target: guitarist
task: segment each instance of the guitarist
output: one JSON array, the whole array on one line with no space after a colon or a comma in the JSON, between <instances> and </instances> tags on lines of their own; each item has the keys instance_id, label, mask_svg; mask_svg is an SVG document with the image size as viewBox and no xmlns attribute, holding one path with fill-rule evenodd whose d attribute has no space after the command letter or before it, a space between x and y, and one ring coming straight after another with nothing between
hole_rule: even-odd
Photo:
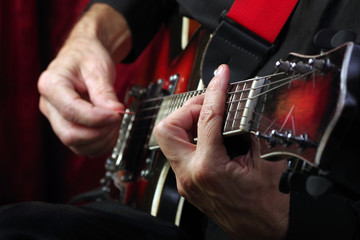
<instances>
[{"instance_id":1,"label":"guitarist","mask_svg":"<svg viewBox=\"0 0 360 240\"><path fill-rule=\"evenodd\" d=\"M180 193L215 220L230 237L236 239L296 239L317 237L321 239L332 239L338 236L342 239L359 238L359 220L349 200L333 196L315 201L307 196L297 195L291 198L278 192L275 185L284 166L281 162L274 164L263 162L258 158L256 141L251 138L251 149L247 155L240 157L236 164L228 164L229 169L223 167L228 159L219 136L219 113L222 109L223 91L229 78L229 68L221 65L204 99L196 98L171 116L157 128L157 135L177 174ZM224 10L229 10L233 0L214 1L172 0L164 1L137 1L94 0L89 6L80 21L76 24L58 55L39 79L40 109L49 120L60 140L77 154L91 156L98 156L109 152L114 145L121 118L117 112L125 110L123 104L118 101L114 89L114 63L134 60L144 48L164 21L175 11L196 19L210 31L214 31ZM62 239L92 238L111 239L121 238L130 239L145 239L150 235L156 239L186 239L184 235L173 228L134 211L109 204L98 204L81 208L43 203L25 203L13 206L3 206L0 216L0 235L2 239L31 236L35 239L45 238ZM272 49L252 74L263 75L272 72L274 62L291 51L307 54L317 53L322 49L332 48L345 39L356 41L356 35L335 31L326 32L326 38L322 35L313 42L314 36L323 28L359 30L360 17L358 13L360 9L359 1L346 0L342 1L332 0L316 1L300 0L290 15ZM178 126L180 133L190 129L196 122L200 118L199 143L206 138L201 145L194 148L192 154L188 148L189 144L182 135L166 144L162 143L164 129L168 129L181 119L185 125ZM198 159L203 169L186 167ZM140 224L128 215L133 215L149 224ZM187 161L178 156L182 152L191 156ZM238 184L236 188L230 188L234 183ZM166 228L172 233L166 236ZM227 174L230 169L236 174ZM176 151L171 150L176 143ZM200 170L209 170L206 174Z\"/></svg>"}]
</instances>

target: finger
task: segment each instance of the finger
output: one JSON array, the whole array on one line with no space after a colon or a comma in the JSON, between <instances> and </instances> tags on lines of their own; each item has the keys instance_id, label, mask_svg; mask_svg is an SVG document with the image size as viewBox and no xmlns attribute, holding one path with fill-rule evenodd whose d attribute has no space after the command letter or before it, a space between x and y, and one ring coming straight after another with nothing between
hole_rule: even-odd
<instances>
[{"instance_id":1,"label":"finger","mask_svg":"<svg viewBox=\"0 0 360 240\"><path fill-rule=\"evenodd\" d=\"M230 71L226 65L221 65L216 72L216 76L212 79L207 89L206 89L204 102L201 111L199 119L198 128L198 147L201 149L206 149L210 147L211 152L217 151L217 147L218 148L223 146L222 130L224 110L225 108L225 103L227 95L226 91L227 89L230 76Z\"/></svg>"},{"instance_id":2,"label":"finger","mask_svg":"<svg viewBox=\"0 0 360 240\"><path fill-rule=\"evenodd\" d=\"M85 144L79 145L70 146L70 149L79 155L82 155L92 157L92 158L100 156L111 153L117 141L118 136L119 132L119 128L116 126L111 126L111 129L109 129L108 133L104 134L104 136L97 139L94 139L91 141L86 142Z\"/></svg>"},{"instance_id":3,"label":"finger","mask_svg":"<svg viewBox=\"0 0 360 240\"><path fill-rule=\"evenodd\" d=\"M48 73L49 74L43 74L40 78L38 86L40 92L42 96L42 101L50 103L55 108L51 108L61 114L67 121L90 127L96 127L105 125L120 121L121 118L115 111L101 107L95 106L89 102L81 98L75 90L67 76ZM49 107L48 109L44 103L39 107L45 115L50 115ZM118 109L123 111L123 106L122 109Z\"/></svg>"},{"instance_id":4,"label":"finger","mask_svg":"<svg viewBox=\"0 0 360 240\"><path fill-rule=\"evenodd\" d=\"M183 106L191 105L193 104L202 105L204 100L205 95L203 94L201 95L199 95L191 98L184 103Z\"/></svg>"},{"instance_id":5,"label":"finger","mask_svg":"<svg viewBox=\"0 0 360 240\"><path fill-rule=\"evenodd\" d=\"M84 81L87 87L91 101L94 105L114 110L122 110L122 104L118 100L113 84L115 80L116 72L115 67L111 60L106 58L100 62L89 62L81 74L84 76Z\"/></svg>"},{"instance_id":6,"label":"finger","mask_svg":"<svg viewBox=\"0 0 360 240\"><path fill-rule=\"evenodd\" d=\"M193 128L197 126L196 125L201 108L201 105L196 104L192 104L181 108L172 113L166 118L164 119L155 127L154 132L156 138L161 149L167 158L176 170L179 164L186 164L186 162L196 150L196 146L190 136Z\"/></svg>"},{"instance_id":7,"label":"finger","mask_svg":"<svg viewBox=\"0 0 360 240\"><path fill-rule=\"evenodd\" d=\"M41 98L40 101L40 105L42 109L46 109L44 114L48 118L55 133L59 138L65 145L74 147L100 140L105 137L110 133L112 129L119 127L121 123L119 122L114 123L100 127L89 127L71 122L62 117L62 115L48 102Z\"/></svg>"}]
</instances>

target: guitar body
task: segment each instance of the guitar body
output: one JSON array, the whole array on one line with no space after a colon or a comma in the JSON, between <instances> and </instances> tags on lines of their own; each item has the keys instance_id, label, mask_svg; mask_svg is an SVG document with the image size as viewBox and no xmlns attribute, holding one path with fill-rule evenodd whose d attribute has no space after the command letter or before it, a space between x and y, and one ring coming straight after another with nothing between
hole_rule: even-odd
<instances>
[{"instance_id":1,"label":"guitar body","mask_svg":"<svg viewBox=\"0 0 360 240\"><path fill-rule=\"evenodd\" d=\"M337 189L342 189L349 196L350 192L360 198L360 175L356 172L360 168L360 164L357 160L358 151L354 140L359 134L359 128L356 124L359 119L358 103L359 99L359 82L360 76L359 63L360 53L359 46L352 43L348 43L324 54L312 56L291 53L285 61L279 61L277 66L279 71L268 76L254 78L230 84L228 94L223 131L225 142L233 141L232 149L241 148L243 141L238 144L233 136L240 136L244 134L253 133L260 139L260 151L262 158L275 161L279 160L298 159L309 165L318 169L319 176L330 179ZM189 92L176 96L168 96L163 99L156 122L166 117L169 106L173 106L177 99L187 99L198 93ZM152 150L158 148L156 141L151 137L149 145Z\"/></svg>"},{"instance_id":2,"label":"guitar body","mask_svg":"<svg viewBox=\"0 0 360 240\"><path fill-rule=\"evenodd\" d=\"M340 76L341 81L339 98L336 111L331 125L327 128L325 133L327 137L323 139L322 146L323 149L322 154L317 156L315 164L321 169L326 172L326 176L331 180L337 190L341 193L354 199L360 199L360 176L359 171L360 167L359 154L358 137L360 133L360 113L359 109L360 97L360 45L349 44L342 68Z\"/></svg>"},{"instance_id":3,"label":"guitar body","mask_svg":"<svg viewBox=\"0 0 360 240\"><path fill-rule=\"evenodd\" d=\"M152 151L148 149L148 142L152 132L159 103L163 96L177 94L196 89L199 83L200 75L199 69L202 52L207 42L209 35L207 31L200 29L194 33L186 47L181 53L173 57L173 42L179 42L172 39L174 29L164 27L160 33L161 38L156 41L154 49L157 55L147 59L149 63L146 70L147 74L136 73L137 77L126 98L127 111L124 115L117 144L107 162L107 170L111 173L113 181L120 191L120 202L132 206L180 226L181 215L185 212L193 212L190 214L197 214L191 205L187 204L185 200L178 195L175 178L166 159L159 151ZM189 226L191 221L181 224L190 228L195 226ZM191 211L184 211L190 207ZM175 45L175 49L180 48Z\"/></svg>"},{"instance_id":4,"label":"guitar body","mask_svg":"<svg viewBox=\"0 0 360 240\"><path fill-rule=\"evenodd\" d=\"M321 170L321 175L331 180L336 190L357 200L360 196L360 176L357 172L360 168L358 145L356 140L360 133L360 128L358 124L360 119L359 105L360 99L360 46L349 43L323 55L313 56L306 56L298 54L290 54L286 60L293 62L307 62L311 59L316 59L330 64L323 71L315 72L310 75L298 78L266 95L266 107L264 107L259 125L254 127L253 131L261 132L260 140L262 157L270 160L295 158L302 159ZM285 135L290 133L305 141L303 147L301 141L290 143L283 140ZM305 138L309 140L307 144Z\"/></svg>"},{"instance_id":5,"label":"guitar body","mask_svg":"<svg viewBox=\"0 0 360 240\"><path fill-rule=\"evenodd\" d=\"M230 98L228 119L225 125L225 130L232 134L244 132L254 132L259 138L262 157L269 160L294 159L300 159L319 169L321 176L330 179L336 190L346 195L358 199L360 195L360 176L357 171L360 169L358 145L356 140L360 133L360 128L357 123L360 119L359 105L360 97L360 47L351 42L322 55L309 56L293 53L289 55L285 62L280 64L288 76L276 75L269 78L260 78L251 82L260 82L261 91L257 93L259 97L250 96L253 86L243 84L235 85L232 89L233 93ZM240 95L244 95L243 91L238 90L239 86L250 89L243 97L244 101L232 101L232 99L241 99ZM249 108L253 110L245 116L244 110ZM256 99L255 103L249 103L248 99ZM236 117L236 113L243 116L242 118ZM319 184L315 180L312 184Z\"/></svg>"},{"instance_id":6,"label":"guitar body","mask_svg":"<svg viewBox=\"0 0 360 240\"><path fill-rule=\"evenodd\" d=\"M307 56L293 53L288 56L287 61L292 62L308 62L310 59L320 61L330 66L323 65L324 69L295 77L289 81L282 81L276 84L276 77L271 80L274 84L271 91L263 96L265 103L261 112L261 117L257 125L252 126L253 131L258 131L271 138L273 134L273 143L265 138L261 138L261 146L262 156L267 159L283 157L283 156L300 158L314 165L319 166L323 155L324 147L328 146L328 142L334 129L334 125L340 120L340 117L347 117L342 114L344 110L351 108L346 102L346 98L350 95L347 85L352 80L343 74L349 69L346 58L349 58L353 47L342 47L326 54L327 55ZM274 130L278 135L291 133L293 137L305 137L309 139L308 145L304 140L304 146L294 140L294 143L281 141L281 137L274 136Z\"/></svg>"},{"instance_id":7,"label":"guitar body","mask_svg":"<svg viewBox=\"0 0 360 240\"><path fill-rule=\"evenodd\" d=\"M272 75L232 83L229 88L226 115L223 128L225 137L253 133L259 138L262 158L271 160L288 159L293 158L302 160L321 170L322 174L333 181L341 189L356 196L360 196L360 178L356 171L360 168L360 163L354 155L358 153L353 140L349 140L348 136L357 137L360 132L355 123L359 120L358 102L360 97L358 82L360 78L360 51L359 46L349 43L325 54L314 56L307 56L293 53L289 55L285 62L280 62L278 67L280 71ZM127 113L125 113L119 139L109 160L115 184L121 191L121 201L158 217L189 229L198 226L195 222L203 216L177 193L175 177L167 161L159 150L151 131L156 123L181 106L188 99L195 95L202 94L204 90L187 92L195 89L200 78L199 73L200 60L209 35L200 29L192 38L186 49L174 59L170 59L169 43L163 44L164 50L160 55L160 63L153 69L155 73L148 88L137 88L132 95L137 97L130 98Z\"/></svg>"}]
</instances>

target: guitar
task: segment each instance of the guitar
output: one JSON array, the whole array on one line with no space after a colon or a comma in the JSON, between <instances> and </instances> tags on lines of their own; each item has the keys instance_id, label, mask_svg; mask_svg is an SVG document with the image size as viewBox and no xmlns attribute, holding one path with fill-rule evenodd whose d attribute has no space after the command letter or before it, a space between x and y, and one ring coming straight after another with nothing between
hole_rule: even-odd
<instances>
[{"instance_id":1,"label":"guitar","mask_svg":"<svg viewBox=\"0 0 360 240\"><path fill-rule=\"evenodd\" d=\"M158 106L164 96L182 93L197 88L199 84L201 56L209 38L209 32L200 28L192 35L185 49L176 58L171 58L172 29L165 27L161 31L159 42L154 48L156 53L160 47L162 52L158 58L159 64L149 67L153 75L141 76L137 84L133 85L128 92L127 108L124 114L116 145L107 160L105 166L107 172L102 184L108 189L110 185L115 185L120 192L120 196L112 195L116 200L128 205L132 205L146 212L179 225L182 217L187 212L192 215L191 220L197 221L194 217L195 208L178 195L174 176L167 161L160 151L153 151L148 148L148 144L154 124ZM192 232L200 231L190 221L181 224L189 226L186 228L193 228ZM150 84L145 87L144 78L150 79ZM198 27L197 23L191 23L190 28ZM170 200L164 200L164 196Z\"/></svg>"},{"instance_id":2,"label":"guitar","mask_svg":"<svg viewBox=\"0 0 360 240\"><path fill-rule=\"evenodd\" d=\"M312 56L290 53L286 60L279 60L276 64L277 71L273 74L233 83L229 85L223 131L224 138L251 133L259 138L262 158L270 160L293 158L300 159L315 167L320 168L322 174L332 179L335 183L356 196L360 196L359 177L354 175L351 168L339 167L340 148L349 143L346 136L357 136L359 127L352 128L359 118L357 102L359 101L360 57L360 47L352 43L348 43L329 52ZM206 89L189 91L176 87L176 83L190 78L191 74L183 74L173 67L174 74L169 77L170 84L161 82L153 83L147 90L143 89L138 101L125 112L118 142L109 161L115 173L115 182L124 193L123 202L133 204L155 216L159 216L161 211L171 215L162 217L179 225L187 202L177 194L174 176L167 161L163 156L152 133L153 127L172 112L179 108L190 98L204 93ZM193 49L204 47L204 41L198 35L181 56L176 63L182 65L181 60L188 59L187 54L191 52L192 71L198 67L197 57L201 54ZM343 165L354 162L353 152L349 152L346 159L341 158ZM341 175L336 173L335 168L342 169ZM352 180L352 184L347 183Z\"/></svg>"}]
</instances>

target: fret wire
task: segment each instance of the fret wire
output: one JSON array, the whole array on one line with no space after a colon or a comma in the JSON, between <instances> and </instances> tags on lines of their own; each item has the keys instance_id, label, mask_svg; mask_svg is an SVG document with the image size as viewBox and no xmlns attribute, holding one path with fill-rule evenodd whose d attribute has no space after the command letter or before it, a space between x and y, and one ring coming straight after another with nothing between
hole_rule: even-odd
<instances>
[{"instance_id":1,"label":"fret wire","mask_svg":"<svg viewBox=\"0 0 360 240\"><path fill-rule=\"evenodd\" d=\"M254 78L246 79L247 80L242 80L230 83L229 85L235 85L241 83L251 82L257 79L260 77L255 77ZM287 73L281 72L278 72L264 76L261 77L260 78L270 78L282 75L288 75Z\"/></svg>"},{"instance_id":2,"label":"fret wire","mask_svg":"<svg viewBox=\"0 0 360 240\"><path fill-rule=\"evenodd\" d=\"M261 119L263 120L259 121L252 120L253 123L260 124L261 126L265 126L267 127L265 131L263 132L266 132L274 125L275 121L276 120L265 119L267 118L263 118ZM136 119L135 122L141 121L143 120L147 120L152 118L153 119L157 118L159 116L156 114L151 115L153 116L149 116L141 118ZM251 114L257 115L261 115L261 114L253 110ZM236 120L241 120L241 118L237 117L239 118L233 119L229 119L229 121ZM275 123L275 128L280 129L280 125L276 124ZM224 132L231 131L235 129L233 129L225 130L225 128L224 127ZM164 118L168 115L164 114Z\"/></svg>"},{"instance_id":3,"label":"fret wire","mask_svg":"<svg viewBox=\"0 0 360 240\"><path fill-rule=\"evenodd\" d=\"M284 78L268 84L263 86L268 86L276 83L280 81L286 81L286 80L295 78L301 76L301 75L296 75L292 76L287 77L289 78ZM229 86L231 86L236 85L240 83L244 83L251 82L258 78L257 76L257 78L253 78L236 82L230 83ZM287 74L283 73L279 72L281 73L276 73L272 74L262 77L263 78L270 78L282 75L286 75ZM143 103L161 100L165 97L157 97L158 98L154 98L143 100ZM194 93L195 96L199 95L198 93L202 94L203 93L204 93L206 89L201 89L203 90L196 90L187 92L190 93ZM302 75L302 76L307 76L313 73L314 72L311 72L307 73ZM181 94L177 94L175 95L170 95L172 96L181 95ZM244 91L251 90L249 89L244 89ZM227 94L232 94L232 92L228 92ZM260 85L259 88L261 87ZM185 93L181 93L183 94ZM166 97L168 96L164 96Z\"/></svg>"},{"instance_id":4,"label":"fret wire","mask_svg":"<svg viewBox=\"0 0 360 240\"><path fill-rule=\"evenodd\" d=\"M235 85L241 83L250 82L257 78L250 78L252 79L248 79L235 82L229 83L229 86ZM159 97L148 99L143 100L143 103L148 102L162 100L164 97L162 96L160 97ZM265 76L262 78L271 78L276 76L285 75L285 73L279 72L280 73L276 73ZM206 89L200 89L202 90L198 90L188 91L188 93L193 93L195 94L200 93L204 93ZM184 94L185 93L180 93L180 94ZM170 96L174 96L176 95L172 95ZM178 95L180 95L179 94L175 94ZM197 96L196 94L195 96ZM168 96L164 96L166 97Z\"/></svg>"},{"instance_id":5,"label":"fret wire","mask_svg":"<svg viewBox=\"0 0 360 240\"><path fill-rule=\"evenodd\" d=\"M176 110L182 106L185 101L186 97L187 94L182 94L179 99L175 109Z\"/></svg>"},{"instance_id":6,"label":"fret wire","mask_svg":"<svg viewBox=\"0 0 360 240\"><path fill-rule=\"evenodd\" d=\"M248 93L248 91L246 92L242 91L240 94L240 96L238 100L239 100L237 104L237 107L235 108L239 111L236 111L234 117L236 118L239 114L240 109L242 105L245 105L245 101L241 101L246 93ZM240 121L233 121L232 128L234 129L237 125L238 122L240 127ZM247 83L244 83L243 86L243 90L246 89L247 85ZM241 117L243 114L243 110L245 109L242 109L241 112ZM248 96L247 94L246 98Z\"/></svg>"},{"instance_id":7,"label":"fret wire","mask_svg":"<svg viewBox=\"0 0 360 240\"><path fill-rule=\"evenodd\" d=\"M253 90L255 90L259 89L263 87L270 86L274 84L276 84L280 82L286 81L288 84L289 80L292 80L301 76L300 74L298 75L290 76L286 78L280 79L276 81L270 82L257 87L254 87ZM240 90L243 91L248 91L252 90L251 88L247 88L247 89ZM228 92L228 94L232 94L236 92ZM305 74L301 77L303 77L307 75L309 74ZM265 79L269 79L268 77L264 77Z\"/></svg>"},{"instance_id":8,"label":"fret wire","mask_svg":"<svg viewBox=\"0 0 360 240\"><path fill-rule=\"evenodd\" d=\"M257 121L253 120L251 121L258 124L261 123L265 126L269 126L270 124L272 127L273 122L274 121L269 119L263 118L262 119L264 120L260 121ZM261 115L261 114L255 111L252 111L251 114L257 115ZM279 125L274 125L278 127L279 130L281 126ZM242 118L238 118L239 121Z\"/></svg>"},{"instance_id":9,"label":"fret wire","mask_svg":"<svg viewBox=\"0 0 360 240\"><path fill-rule=\"evenodd\" d=\"M290 76L287 78L281 79L274 82L272 82L263 86L268 86L277 83L281 81L286 81L286 80L295 78L299 76L300 75L293 75L295 76ZM142 103L144 103L156 101L160 101L169 96L164 96L166 97L160 97L143 100ZM253 79L242 80L242 81L230 83L229 86L238 85L236 84L251 82L255 79L258 79L256 78L251 78ZM187 93L191 93L195 96L199 95L204 93L206 89L201 89L203 90L196 90L187 92ZM270 78L281 75L285 75L285 73L276 73L262 77L265 78ZM310 74L311 73L307 73L302 76L306 76ZM182 94L178 94L174 95L170 95L173 97L174 96L180 95ZM245 89L241 91L247 91L251 89L249 89ZM233 94L233 92L228 92L229 95ZM259 86L259 88L262 87L262 86ZM184 94L186 93L181 93Z\"/></svg>"},{"instance_id":10,"label":"fret wire","mask_svg":"<svg viewBox=\"0 0 360 240\"><path fill-rule=\"evenodd\" d=\"M273 90L281 87L285 85L290 83L293 80L291 79L293 78L289 79L285 82L274 87L270 89L260 93L259 94L254 96L255 97L247 98L240 100L241 101L247 101L248 99L252 100L253 99L261 96L267 93L272 91ZM269 86L272 84L265 84L267 85L262 85L265 86ZM255 87L254 89L256 89Z\"/></svg>"},{"instance_id":11,"label":"fret wire","mask_svg":"<svg viewBox=\"0 0 360 240\"><path fill-rule=\"evenodd\" d=\"M180 96L179 95L175 95L175 97L174 97L171 105L169 109L169 112L168 110L166 115L168 115L176 109L176 105L178 101Z\"/></svg>"},{"instance_id":12,"label":"fret wire","mask_svg":"<svg viewBox=\"0 0 360 240\"><path fill-rule=\"evenodd\" d=\"M289 81L286 82L281 84L282 85L275 86L275 87L264 92L254 96L253 98L254 98L258 97L275 89L283 86L289 83ZM154 106L152 107L144 108L137 111L137 113L154 110L155 110L160 107L158 106ZM234 103L237 103L239 101L246 101L249 99L247 98L243 98L245 99L231 101ZM233 95L238 92L235 92L234 91L227 93L231 96L229 97L234 97L231 95ZM180 95L172 95L172 99L173 99L177 97L182 94L178 94ZM197 94L194 92L192 92L193 96L197 96L201 94ZM230 101L225 102L228 104L232 102ZM240 90L239 92L243 92L245 90ZM164 106L164 110L166 108L168 108ZM266 84L269 85L271 84ZM161 98L156 98L159 99ZM169 105L171 104L166 104ZM265 84L264 86L266 86Z\"/></svg>"},{"instance_id":13,"label":"fret wire","mask_svg":"<svg viewBox=\"0 0 360 240\"><path fill-rule=\"evenodd\" d=\"M173 106L173 111L174 111L178 108L179 102L180 102L183 95L183 94L179 95L178 95Z\"/></svg>"},{"instance_id":14,"label":"fret wire","mask_svg":"<svg viewBox=\"0 0 360 240\"><path fill-rule=\"evenodd\" d=\"M203 90L190 91L186 93L169 96L166 98L171 98L171 102L175 99L179 100L179 96L180 96L186 99L183 101L179 101L177 107L175 110L182 106L185 102L192 97L200 95L204 93L207 89L201 89ZM283 86L290 82L294 79L299 77L301 75L294 75L286 78L265 84L259 87L269 86L281 82L285 83L280 84L251 98L252 99L263 95L273 90ZM245 92L250 90L246 88L246 83L253 81L254 78L234 83L228 84L231 86L237 88L239 84L243 84L243 89L236 92L231 91L227 93L230 97L230 99L234 99L234 93ZM169 106L174 107L170 103L170 101L166 101L167 103L160 108L167 111L160 114L159 112L158 116L163 115L160 117L164 118L171 113ZM153 110L160 109L159 103L157 106L148 107L137 111L137 113L142 112ZM150 99L142 101L145 103L147 102L160 101L167 97L159 97L157 98ZM246 98L241 98L232 102L237 103L239 107L239 102L243 102L248 100L247 96ZM234 110L230 110L232 106L231 105L231 100L226 102L229 114ZM279 76L280 75L284 75L284 73L279 73L271 75L265 77ZM303 77L313 73L313 72L302 75ZM230 118L228 114L228 118L225 122L230 121L231 117ZM153 118L157 115L154 116L150 116L145 118ZM240 106L239 110L243 111Z\"/></svg>"},{"instance_id":15,"label":"fret wire","mask_svg":"<svg viewBox=\"0 0 360 240\"><path fill-rule=\"evenodd\" d=\"M237 84L235 88L235 89L234 93L235 92L232 96L232 98L231 96L232 101L231 101L229 110L232 110L234 107L234 101L232 100L237 99L236 98L237 90L238 89L240 84ZM227 123L228 122L230 126L229 127L231 128L233 124L233 121L229 121L228 119ZM229 118L233 118L232 115L233 114L228 114L228 118L231 119ZM227 127L226 128L227 130Z\"/></svg>"},{"instance_id":16,"label":"fret wire","mask_svg":"<svg viewBox=\"0 0 360 240\"><path fill-rule=\"evenodd\" d=\"M285 84L289 83L289 80L291 80L300 76L301 75L293 75L295 76L290 76L286 78L271 82L255 88L253 89L257 89L263 87L270 86L277 83L285 81L287 82ZM203 90L199 90L187 92L193 94L193 96L196 96L204 93L206 89L201 89ZM231 86L237 85L241 83L245 83L248 82L253 81L253 79L246 80L234 83L228 84ZM144 102L148 102L161 100L165 98L166 97L157 97L159 98L154 98L142 101ZM235 93L234 91L230 91L226 93L230 96ZM240 91L246 92L252 90L249 88L241 90ZM270 89L266 92L273 91L271 90L278 88L276 87ZM176 95L172 95L169 97L174 97L183 94L178 94ZM311 73L307 73L307 74L302 75L302 77L309 75ZM271 77L272 75L269 75L264 78L269 78L269 76ZM277 76L281 74L274 74L273 76ZM261 96L262 92L260 95L256 95L255 97ZM244 101L248 100L247 98L242 100L244 100ZM284 85L279 85L282 86Z\"/></svg>"},{"instance_id":17,"label":"fret wire","mask_svg":"<svg viewBox=\"0 0 360 240\"><path fill-rule=\"evenodd\" d=\"M235 93L233 95L234 97L233 98L235 101L232 101L230 110L232 110L233 109L235 104L239 105L239 102L235 102L238 100L240 100L243 94L243 93L240 89L239 91L240 85L241 85L243 89L245 88L246 84L247 83L240 83L242 84L238 84L235 89ZM236 118L237 113L236 109L237 111L237 105L235 108L235 113L230 115L228 114L229 116L233 115L233 118ZM234 126L235 122L233 119L231 122L231 127L229 128L234 129ZM238 99L237 97L240 92L240 96Z\"/></svg>"},{"instance_id":18,"label":"fret wire","mask_svg":"<svg viewBox=\"0 0 360 240\"><path fill-rule=\"evenodd\" d=\"M229 101L226 102L227 106L226 109L227 107L227 112L231 112L230 111L232 107L232 104L234 96L234 94L230 94ZM230 122L229 120L231 117L229 113L226 117L226 118L224 126L224 130L228 129L228 124L231 124L228 122ZM237 85L236 84L235 89L239 86ZM232 89L234 86L231 87L231 88Z\"/></svg>"},{"instance_id":19,"label":"fret wire","mask_svg":"<svg viewBox=\"0 0 360 240\"><path fill-rule=\"evenodd\" d=\"M269 119L264 119L260 121L256 120L251 120L252 122L260 126L258 129L252 129L254 130L258 130L261 127L263 127L267 130L263 131L264 133L268 132L271 127L275 127L277 129L281 128L279 124L276 124L276 119L272 120L272 121ZM252 114L259 115L261 114L256 112L257 111L252 111L251 115ZM237 129L230 129L228 130L224 130L224 133L226 133L226 132L235 130ZM238 119L240 119L239 117Z\"/></svg>"}]
</instances>

